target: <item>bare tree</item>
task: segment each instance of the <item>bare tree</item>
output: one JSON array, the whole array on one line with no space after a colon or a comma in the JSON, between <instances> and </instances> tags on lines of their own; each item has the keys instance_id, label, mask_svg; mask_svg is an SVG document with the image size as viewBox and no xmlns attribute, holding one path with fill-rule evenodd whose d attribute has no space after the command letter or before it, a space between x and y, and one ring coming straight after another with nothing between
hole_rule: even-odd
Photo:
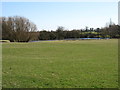
<instances>
[{"instance_id":1,"label":"bare tree","mask_svg":"<svg viewBox=\"0 0 120 90\"><path fill-rule=\"evenodd\" d=\"M27 42L33 39L33 36L35 40L35 37L33 33L31 32L35 32L37 29L36 25L28 19L24 17L16 16L13 17L11 17L5 18L7 17L2 17L2 28L3 34L2 32L3 39L7 39L11 41L23 42ZM36 37L37 39L37 36Z\"/></svg>"}]
</instances>

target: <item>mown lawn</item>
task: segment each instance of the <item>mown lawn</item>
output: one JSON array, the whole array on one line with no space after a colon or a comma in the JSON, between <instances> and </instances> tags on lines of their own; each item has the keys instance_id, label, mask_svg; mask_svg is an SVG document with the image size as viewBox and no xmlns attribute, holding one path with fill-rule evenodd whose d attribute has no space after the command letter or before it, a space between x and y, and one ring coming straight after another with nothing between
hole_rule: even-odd
<instances>
[{"instance_id":1,"label":"mown lawn","mask_svg":"<svg viewBox=\"0 0 120 90\"><path fill-rule=\"evenodd\" d=\"M2 52L3 68L2 79L3 77L2 86L5 88L117 88L118 86L118 40L95 40L65 41L46 41L42 42L26 43L3 43L2 46L3 51Z\"/></svg>"}]
</instances>

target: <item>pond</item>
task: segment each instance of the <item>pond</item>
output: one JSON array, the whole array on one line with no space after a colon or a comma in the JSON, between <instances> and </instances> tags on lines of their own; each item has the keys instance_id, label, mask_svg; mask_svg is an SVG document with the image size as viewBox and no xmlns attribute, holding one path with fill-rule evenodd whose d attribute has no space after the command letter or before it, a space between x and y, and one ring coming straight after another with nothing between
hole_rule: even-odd
<instances>
[{"instance_id":1,"label":"pond","mask_svg":"<svg viewBox=\"0 0 120 90\"><path fill-rule=\"evenodd\" d=\"M65 40L93 40L106 39L111 39L109 38L70 38L68 39L62 39ZM57 41L55 40L40 40L38 41L28 41L30 42L34 42L47 41Z\"/></svg>"},{"instance_id":2,"label":"pond","mask_svg":"<svg viewBox=\"0 0 120 90\"><path fill-rule=\"evenodd\" d=\"M66 40L82 40L95 39L99 39L97 40L102 39L111 39L109 38L71 38L67 39L63 39Z\"/></svg>"},{"instance_id":3,"label":"pond","mask_svg":"<svg viewBox=\"0 0 120 90\"><path fill-rule=\"evenodd\" d=\"M82 39L111 39L109 38L79 38Z\"/></svg>"}]
</instances>

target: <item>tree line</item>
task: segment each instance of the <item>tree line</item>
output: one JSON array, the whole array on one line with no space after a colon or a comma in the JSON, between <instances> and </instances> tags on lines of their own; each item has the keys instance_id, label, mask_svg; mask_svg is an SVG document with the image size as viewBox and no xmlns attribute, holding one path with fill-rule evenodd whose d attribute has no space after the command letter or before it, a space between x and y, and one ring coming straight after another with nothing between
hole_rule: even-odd
<instances>
[{"instance_id":1,"label":"tree line","mask_svg":"<svg viewBox=\"0 0 120 90\"><path fill-rule=\"evenodd\" d=\"M59 40L68 39L85 38L120 38L120 26L110 22L109 25L103 28L99 28L93 29L95 28L90 28L86 27L85 29L81 29L65 30L65 28L61 26L59 26L56 30L52 31L54 30L48 31L46 30L38 31L36 25L28 19L24 17L16 16L12 17L2 17L0 18L2 26L2 40L10 40L12 42L26 42L34 40Z\"/></svg>"},{"instance_id":2,"label":"tree line","mask_svg":"<svg viewBox=\"0 0 120 90\"><path fill-rule=\"evenodd\" d=\"M64 30L64 27L57 27L59 28L55 31L45 31L47 30L40 31L39 40L54 40L69 39L84 38L120 38L120 26L118 25L113 24L113 25L108 26L110 27L98 28L96 29L92 28L88 29L86 26L86 29L77 29L79 30L74 29L70 31L68 30Z\"/></svg>"}]
</instances>

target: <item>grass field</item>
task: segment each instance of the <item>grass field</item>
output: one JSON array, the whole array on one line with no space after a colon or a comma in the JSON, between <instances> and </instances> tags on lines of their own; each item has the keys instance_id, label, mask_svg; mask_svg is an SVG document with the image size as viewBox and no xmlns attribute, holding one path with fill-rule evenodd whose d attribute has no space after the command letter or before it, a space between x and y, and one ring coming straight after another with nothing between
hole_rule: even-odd
<instances>
[{"instance_id":1,"label":"grass field","mask_svg":"<svg viewBox=\"0 0 120 90\"><path fill-rule=\"evenodd\" d=\"M2 86L6 88L117 88L118 86L118 40L112 39L114 40L90 40L70 41L48 41L29 43L3 43L2 47L3 49L3 74L2 72L3 77Z\"/></svg>"}]
</instances>

